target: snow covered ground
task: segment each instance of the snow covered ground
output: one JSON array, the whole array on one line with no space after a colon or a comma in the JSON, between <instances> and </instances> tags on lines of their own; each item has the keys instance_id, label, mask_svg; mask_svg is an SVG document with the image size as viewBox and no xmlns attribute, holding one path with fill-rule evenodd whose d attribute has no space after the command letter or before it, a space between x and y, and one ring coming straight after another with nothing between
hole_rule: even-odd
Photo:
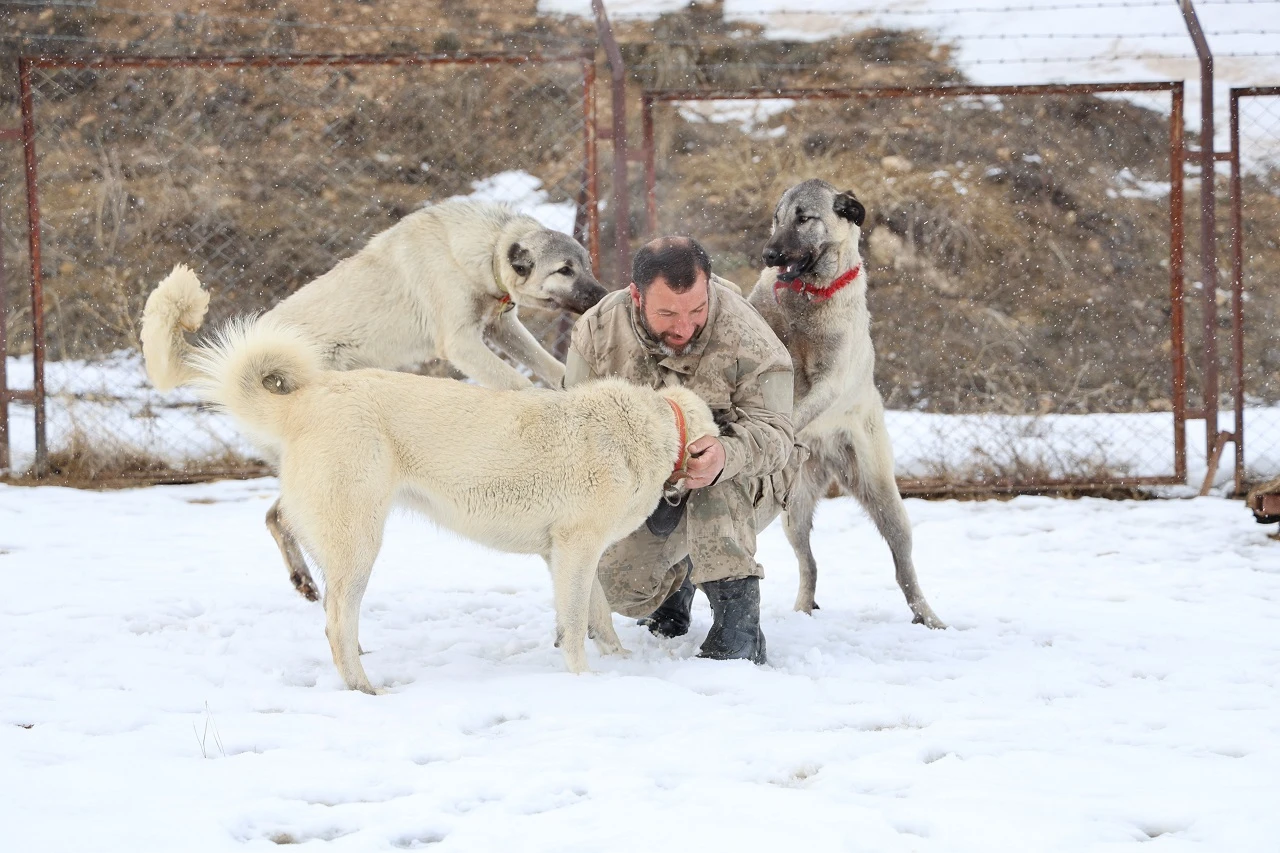
<instances>
[{"instance_id":1,"label":"snow covered ground","mask_svg":"<svg viewBox=\"0 0 1280 853\"><path fill-rule=\"evenodd\" d=\"M388 694L372 697L341 690L323 634L321 609L294 594L261 519L274 494L273 480L108 492L0 487L0 774L0 847L14 851L264 851L290 842L331 850L548 851L1111 851L1151 842L1153 851L1274 852L1280 825L1280 548L1238 503L1214 498L1147 502L1021 498L1006 502L909 502L922 584L951 630L932 632L911 624L882 542L848 498L822 504L815 533L821 609L813 618L790 612L796 581L795 563L777 524L760 539L770 666L696 660L711 614L699 594L689 637L666 642L615 616L630 659L602 658L589 648L594 674L569 676L554 648L549 579L539 560L485 552L406 515L394 517L363 608L364 665Z\"/></svg>"},{"instance_id":2,"label":"snow covered ground","mask_svg":"<svg viewBox=\"0 0 1280 853\"><path fill-rule=\"evenodd\" d=\"M1186 80L1186 125L1199 130L1199 63L1176 0L901 0L892 4L870 0L805 0L797 4L774 0L724 0L725 18L763 25L768 37L795 40L818 40L875 27L923 30L954 47L957 66L976 84L1001 85L1052 82L1116 82ZM1230 87L1280 85L1280 0L1200 0L1194 5L1215 59L1215 146L1228 150L1228 94ZM612 19L649 18L688 6L687 0L606 0ZM1259 160L1280 157L1280 141L1274 121L1264 135L1242 140L1246 156ZM541 12L590 16L590 0L538 0ZM1248 117L1241 130L1248 132Z\"/></svg>"}]
</instances>

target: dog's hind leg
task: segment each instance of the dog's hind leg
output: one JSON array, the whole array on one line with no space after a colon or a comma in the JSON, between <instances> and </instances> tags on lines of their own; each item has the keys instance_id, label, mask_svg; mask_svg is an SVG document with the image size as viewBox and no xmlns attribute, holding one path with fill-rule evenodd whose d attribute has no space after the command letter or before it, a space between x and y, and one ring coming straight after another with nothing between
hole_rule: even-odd
<instances>
[{"instance_id":1,"label":"dog's hind leg","mask_svg":"<svg viewBox=\"0 0 1280 853\"><path fill-rule=\"evenodd\" d=\"M318 589L311 575L304 556L298 542L281 517L280 501L278 498L268 510L265 521L267 528L277 543L288 570L290 579L297 591L309 601L318 601L320 597Z\"/></svg>"},{"instance_id":2,"label":"dog's hind leg","mask_svg":"<svg viewBox=\"0 0 1280 853\"><path fill-rule=\"evenodd\" d=\"M630 653L622 644L616 633L612 619L612 613L597 573L593 573L588 624L588 636L595 641L597 648L601 654L626 656Z\"/></svg>"},{"instance_id":3,"label":"dog's hind leg","mask_svg":"<svg viewBox=\"0 0 1280 853\"><path fill-rule=\"evenodd\" d=\"M829 480L823 472L818 459L811 457L804 465L792 489L783 519L784 531L797 559L800 579L794 610L809 614L819 607L815 601L817 568L810 541L816 504Z\"/></svg>"},{"instance_id":4,"label":"dog's hind leg","mask_svg":"<svg viewBox=\"0 0 1280 853\"><path fill-rule=\"evenodd\" d=\"M912 532L909 518L894 477L892 452L883 420L872 417L861 423L848 448L851 464L834 467L841 484L857 498L890 548L895 567L896 580L914 615L913 622L937 629L947 627L929 605L920 587L912 559Z\"/></svg>"},{"instance_id":5,"label":"dog's hind leg","mask_svg":"<svg viewBox=\"0 0 1280 853\"><path fill-rule=\"evenodd\" d=\"M314 548L325 577L324 605L326 620L325 631L336 667L348 688L372 694L376 692L369 680L359 658L359 618L362 599L380 546L389 504L389 500L379 500L372 496L348 493L341 496L337 518L331 507L328 513L310 513L310 517L323 522L308 526L307 542ZM325 498L332 499L334 489L317 490Z\"/></svg>"},{"instance_id":6,"label":"dog's hind leg","mask_svg":"<svg viewBox=\"0 0 1280 853\"><path fill-rule=\"evenodd\" d=\"M553 536L549 563L552 576L556 617L556 646L560 648L568 668L573 674L588 671L585 646L595 590L600 585L596 573L603 549L598 536L589 531L576 529L557 531ZM597 619L595 627L607 632L604 638L608 644L607 634L613 632L610 616L607 630ZM604 598L602 588L599 593L602 602ZM619 644L615 633L612 640Z\"/></svg>"}]
</instances>

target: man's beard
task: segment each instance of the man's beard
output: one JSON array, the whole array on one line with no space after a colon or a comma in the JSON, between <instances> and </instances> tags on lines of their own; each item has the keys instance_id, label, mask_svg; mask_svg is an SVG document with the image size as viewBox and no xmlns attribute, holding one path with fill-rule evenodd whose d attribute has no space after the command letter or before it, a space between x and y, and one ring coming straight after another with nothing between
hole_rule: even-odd
<instances>
[{"instance_id":1,"label":"man's beard","mask_svg":"<svg viewBox=\"0 0 1280 853\"><path fill-rule=\"evenodd\" d=\"M679 347L675 347L668 343L663 336L656 333L649 324L645 312L645 307L642 300L638 317L641 326L657 346L664 356L672 357L685 355L692 346L702 328L698 326L686 342Z\"/></svg>"}]
</instances>

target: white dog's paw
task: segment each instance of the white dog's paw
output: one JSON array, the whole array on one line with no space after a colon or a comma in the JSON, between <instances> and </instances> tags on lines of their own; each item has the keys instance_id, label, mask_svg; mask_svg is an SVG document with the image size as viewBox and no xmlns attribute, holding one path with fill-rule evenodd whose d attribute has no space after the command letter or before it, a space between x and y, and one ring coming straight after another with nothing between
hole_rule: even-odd
<instances>
[{"instance_id":1,"label":"white dog's paw","mask_svg":"<svg viewBox=\"0 0 1280 853\"><path fill-rule=\"evenodd\" d=\"M626 658L631 656L631 651L625 647L620 642L608 644L597 641L597 649L601 655Z\"/></svg>"}]
</instances>

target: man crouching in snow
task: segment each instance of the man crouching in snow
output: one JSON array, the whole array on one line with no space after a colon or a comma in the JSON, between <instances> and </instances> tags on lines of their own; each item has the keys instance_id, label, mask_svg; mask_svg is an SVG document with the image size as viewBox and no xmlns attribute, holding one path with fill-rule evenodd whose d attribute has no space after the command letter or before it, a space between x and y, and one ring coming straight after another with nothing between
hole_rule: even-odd
<instances>
[{"instance_id":1,"label":"man crouching in snow","mask_svg":"<svg viewBox=\"0 0 1280 853\"><path fill-rule=\"evenodd\" d=\"M647 244L635 254L631 287L609 294L576 322L567 359L566 387L588 379L615 376L653 388L677 384L690 388L708 403L721 427L720 438L708 436L693 444L682 474L688 489L679 505L661 503L646 525L604 552L598 576L613 611L638 618L656 635L674 637L688 632L695 585L709 597L715 619L699 656L766 663L766 644L759 622L761 566L755 561L756 537L784 508L786 493L805 454L793 447L792 408L793 367L787 350L760 316L740 295L712 277L710 259L704 248L689 237L663 237Z\"/></svg>"}]
</instances>

